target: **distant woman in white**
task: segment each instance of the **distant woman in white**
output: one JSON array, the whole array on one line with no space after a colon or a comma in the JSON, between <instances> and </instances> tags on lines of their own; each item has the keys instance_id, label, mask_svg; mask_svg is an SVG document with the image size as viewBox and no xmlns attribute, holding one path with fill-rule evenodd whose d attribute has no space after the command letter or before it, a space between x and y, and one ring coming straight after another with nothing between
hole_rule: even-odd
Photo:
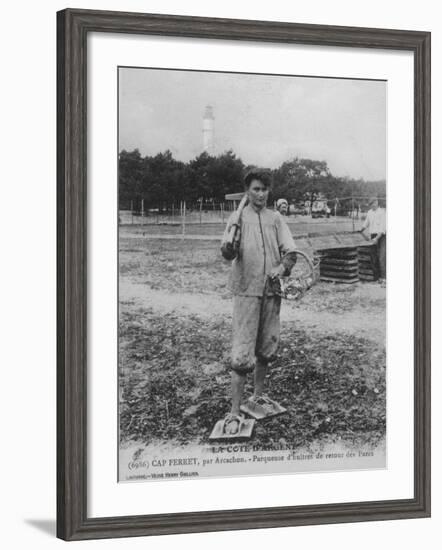
<instances>
[{"instance_id":1,"label":"distant woman in white","mask_svg":"<svg viewBox=\"0 0 442 550\"><path fill-rule=\"evenodd\" d=\"M372 198L370 202L370 209L363 224L361 231L367 239L371 239L376 244L377 250L377 267L379 276L382 280L386 278L386 213L385 209L379 207L378 198Z\"/></svg>"}]
</instances>

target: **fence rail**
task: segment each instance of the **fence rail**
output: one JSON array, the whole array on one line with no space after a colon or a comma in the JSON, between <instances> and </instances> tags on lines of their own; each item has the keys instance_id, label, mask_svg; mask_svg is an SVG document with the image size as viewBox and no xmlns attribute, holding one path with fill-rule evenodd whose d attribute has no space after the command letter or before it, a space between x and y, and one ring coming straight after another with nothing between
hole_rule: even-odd
<instances>
[{"instance_id":1,"label":"fence rail","mask_svg":"<svg viewBox=\"0 0 442 550\"><path fill-rule=\"evenodd\" d=\"M206 202L200 201L163 203L156 208L145 208L143 199L125 201L130 204L128 209L119 209L119 225L159 225L182 226L182 232L186 233L186 226L214 224L225 224L230 214L235 208L235 201L216 202L212 201ZM365 217L368 207L369 197L355 196L339 197L325 201L317 201L322 207L290 205L289 215L285 218L288 224L320 218L326 218L335 224L338 231L338 225L347 225L350 220L354 231ZM386 201L385 197L379 197L380 206L385 207Z\"/></svg>"}]
</instances>

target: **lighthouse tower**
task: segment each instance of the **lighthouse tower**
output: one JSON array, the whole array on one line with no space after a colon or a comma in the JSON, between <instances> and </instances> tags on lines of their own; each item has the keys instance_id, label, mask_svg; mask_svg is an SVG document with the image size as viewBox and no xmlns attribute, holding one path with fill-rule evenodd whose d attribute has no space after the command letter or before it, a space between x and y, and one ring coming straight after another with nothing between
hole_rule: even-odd
<instances>
[{"instance_id":1,"label":"lighthouse tower","mask_svg":"<svg viewBox=\"0 0 442 550\"><path fill-rule=\"evenodd\" d=\"M211 105L207 105L204 112L203 121L203 150L210 155L214 155L214 120L213 109Z\"/></svg>"}]
</instances>

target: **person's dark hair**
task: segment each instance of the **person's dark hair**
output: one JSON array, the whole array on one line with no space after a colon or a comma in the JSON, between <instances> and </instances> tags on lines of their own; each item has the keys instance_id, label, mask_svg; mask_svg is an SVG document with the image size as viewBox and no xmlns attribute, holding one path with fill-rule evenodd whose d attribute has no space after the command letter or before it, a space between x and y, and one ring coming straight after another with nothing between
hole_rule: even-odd
<instances>
[{"instance_id":1,"label":"person's dark hair","mask_svg":"<svg viewBox=\"0 0 442 550\"><path fill-rule=\"evenodd\" d=\"M249 171L245 176L244 181L244 185L245 189L249 188L253 180L259 180L268 190L271 186L271 179L270 175L267 171L263 170L258 170L254 169Z\"/></svg>"}]
</instances>

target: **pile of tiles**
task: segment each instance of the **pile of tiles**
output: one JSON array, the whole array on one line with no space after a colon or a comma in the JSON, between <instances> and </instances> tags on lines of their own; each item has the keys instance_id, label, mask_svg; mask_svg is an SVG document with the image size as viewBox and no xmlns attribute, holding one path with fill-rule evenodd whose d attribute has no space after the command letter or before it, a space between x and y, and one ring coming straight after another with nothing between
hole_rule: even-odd
<instances>
[{"instance_id":1,"label":"pile of tiles","mask_svg":"<svg viewBox=\"0 0 442 550\"><path fill-rule=\"evenodd\" d=\"M318 235L312 234L295 237L296 247L312 256L320 257L320 279L331 282L352 284L361 281L373 281L378 278L376 258L376 249L374 245L366 241L360 233L344 233L329 235Z\"/></svg>"}]
</instances>

